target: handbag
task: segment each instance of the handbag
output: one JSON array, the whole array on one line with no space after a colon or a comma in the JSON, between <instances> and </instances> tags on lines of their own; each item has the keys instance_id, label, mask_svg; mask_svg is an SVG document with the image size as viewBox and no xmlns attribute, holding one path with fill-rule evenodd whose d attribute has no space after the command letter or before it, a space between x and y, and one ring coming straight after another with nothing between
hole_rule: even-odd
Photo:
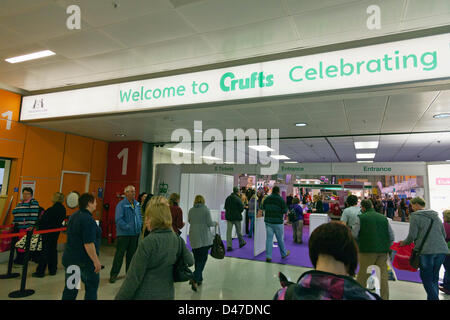
<instances>
[{"instance_id":1,"label":"handbag","mask_svg":"<svg viewBox=\"0 0 450 320\"><path fill-rule=\"evenodd\" d=\"M424 244L426 241L433 224L434 220L430 218L431 220L430 224L427 231L423 241L422 242L420 247L417 251L415 248L412 250L411 256L409 260L411 267L415 268L413 269L418 269L420 264L420 255L423 248Z\"/></svg>"},{"instance_id":2,"label":"handbag","mask_svg":"<svg viewBox=\"0 0 450 320\"><path fill-rule=\"evenodd\" d=\"M40 234L33 234L31 238L30 245L30 251L42 251L42 239ZM27 235L24 235L15 245L16 248L25 250L26 249L25 247L26 243Z\"/></svg>"},{"instance_id":3,"label":"handbag","mask_svg":"<svg viewBox=\"0 0 450 320\"><path fill-rule=\"evenodd\" d=\"M174 282L185 282L190 280L193 279L193 273L185 262L183 258L183 250L184 242L182 238L178 236L179 240L179 254L176 261L174 265L173 274L174 278Z\"/></svg>"},{"instance_id":4,"label":"handbag","mask_svg":"<svg viewBox=\"0 0 450 320\"><path fill-rule=\"evenodd\" d=\"M219 229L219 233L216 232L215 236L213 240L213 244L210 253L213 258L219 259L223 259L225 256L225 247L221 238L220 233L220 227Z\"/></svg>"}]
</instances>

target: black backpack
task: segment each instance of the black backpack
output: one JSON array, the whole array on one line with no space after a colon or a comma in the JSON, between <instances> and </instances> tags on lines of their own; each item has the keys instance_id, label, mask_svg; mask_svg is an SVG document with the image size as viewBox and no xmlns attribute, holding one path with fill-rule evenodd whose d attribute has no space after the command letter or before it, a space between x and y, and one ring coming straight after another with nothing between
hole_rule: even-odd
<instances>
[{"instance_id":1,"label":"black backpack","mask_svg":"<svg viewBox=\"0 0 450 320\"><path fill-rule=\"evenodd\" d=\"M288 215L289 222L293 223L294 222L297 220L297 215L293 207L289 212Z\"/></svg>"},{"instance_id":2,"label":"black backpack","mask_svg":"<svg viewBox=\"0 0 450 320\"><path fill-rule=\"evenodd\" d=\"M223 259L225 256L225 247L221 238L220 233L220 228L218 234L217 231L213 240L213 244L210 253L213 258L219 259Z\"/></svg>"}]
</instances>

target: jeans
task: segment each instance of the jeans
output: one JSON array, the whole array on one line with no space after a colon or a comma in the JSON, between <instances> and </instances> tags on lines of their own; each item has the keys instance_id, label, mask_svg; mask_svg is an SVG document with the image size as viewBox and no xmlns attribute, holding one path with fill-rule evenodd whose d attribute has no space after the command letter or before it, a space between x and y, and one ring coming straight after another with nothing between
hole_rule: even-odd
<instances>
[{"instance_id":1,"label":"jeans","mask_svg":"<svg viewBox=\"0 0 450 320\"><path fill-rule=\"evenodd\" d=\"M99 285L100 277L99 273L95 273L93 264L91 264L86 266L80 266L81 280L85 286L85 295L84 300L97 300L97 293ZM79 290L75 288L73 289L68 289L67 284L69 277L73 276L73 273L68 273L66 267L65 278L65 285L62 297L62 300L76 300L77 295Z\"/></svg>"},{"instance_id":2,"label":"jeans","mask_svg":"<svg viewBox=\"0 0 450 320\"><path fill-rule=\"evenodd\" d=\"M235 226L240 246L241 244L242 246L245 242L242 236L241 231L241 221L227 221L227 248L232 248L232 230L233 226Z\"/></svg>"},{"instance_id":3,"label":"jeans","mask_svg":"<svg viewBox=\"0 0 450 320\"><path fill-rule=\"evenodd\" d=\"M401 209L400 208L401 214L401 220L402 222L406 222L406 214L405 210Z\"/></svg>"},{"instance_id":4,"label":"jeans","mask_svg":"<svg viewBox=\"0 0 450 320\"><path fill-rule=\"evenodd\" d=\"M249 231L248 235L251 237L255 236L254 235L254 227L255 219L254 214L250 215L249 216L249 223L250 221Z\"/></svg>"},{"instance_id":5,"label":"jeans","mask_svg":"<svg viewBox=\"0 0 450 320\"><path fill-rule=\"evenodd\" d=\"M449 290L450 290L450 255L447 255L444 261L444 265L445 271L444 275L443 284L444 289Z\"/></svg>"},{"instance_id":6,"label":"jeans","mask_svg":"<svg viewBox=\"0 0 450 320\"><path fill-rule=\"evenodd\" d=\"M273 238L274 234L275 234L280 251L281 257L285 257L287 253L285 248L284 239L284 224L273 224L266 222L265 221L266 229L266 258L270 259L272 258Z\"/></svg>"},{"instance_id":7,"label":"jeans","mask_svg":"<svg viewBox=\"0 0 450 320\"><path fill-rule=\"evenodd\" d=\"M387 210L387 217L392 219L394 218L394 214L395 210L396 209L388 207Z\"/></svg>"},{"instance_id":8,"label":"jeans","mask_svg":"<svg viewBox=\"0 0 450 320\"><path fill-rule=\"evenodd\" d=\"M420 266L419 264L420 272L420 276L422 280L423 285L427 294L427 300L439 300L439 289L438 285L439 277L439 272L442 265L445 259L446 254L421 254L420 257Z\"/></svg>"},{"instance_id":9,"label":"jeans","mask_svg":"<svg viewBox=\"0 0 450 320\"><path fill-rule=\"evenodd\" d=\"M137 248L139 239L139 235L134 236L117 236L117 243L116 250L111 271L109 276L117 276L119 273L123 263L123 259L126 252L126 272L127 272L132 259Z\"/></svg>"},{"instance_id":10,"label":"jeans","mask_svg":"<svg viewBox=\"0 0 450 320\"><path fill-rule=\"evenodd\" d=\"M198 283L203 281L202 273L206 264L208 256L208 253L211 246L207 246L199 248L193 249L192 250L194 258L195 271L193 273L194 280L197 284Z\"/></svg>"}]
</instances>

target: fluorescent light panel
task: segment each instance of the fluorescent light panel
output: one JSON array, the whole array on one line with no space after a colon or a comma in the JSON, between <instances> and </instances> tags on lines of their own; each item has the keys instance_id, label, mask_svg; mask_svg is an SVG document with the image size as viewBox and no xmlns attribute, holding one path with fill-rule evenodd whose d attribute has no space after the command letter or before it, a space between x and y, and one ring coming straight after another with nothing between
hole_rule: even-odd
<instances>
[{"instance_id":1,"label":"fluorescent light panel","mask_svg":"<svg viewBox=\"0 0 450 320\"><path fill-rule=\"evenodd\" d=\"M209 160L222 160L220 158L209 156L202 156L202 158Z\"/></svg>"},{"instance_id":2,"label":"fluorescent light panel","mask_svg":"<svg viewBox=\"0 0 450 320\"><path fill-rule=\"evenodd\" d=\"M33 53L15 57L9 58L4 60L10 63L17 63L41 58L53 55L55 55L55 53L49 50L45 50L43 51L35 52Z\"/></svg>"},{"instance_id":3,"label":"fluorescent light panel","mask_svg":"<svg viewBox=\"0 0 450 320\"><path fill-rule=\"evenodd\" d=\"M298 128L299 127L307 126L307 124L305 123L297 123L295 124Z\"/></svg>"},{"instance_id":4,"label":"fluorescent light panel","mask_svg":"<svg viewBox=\"0 0 450 320\"><path fill-rule=\"evenodd\" d=\"M375 157L375 153L357 153L356 156L357 159L373 159Z\"/></svg>"},{"instance_id":5,"label":"fluorescent light panel","mask_svg":"<svg viewBox=\"0 0 450 320\"><path fill-rule=\"evenodd\" d=\"M288 160L291 158L286 157L288 156L282 155L273 155L269 156L271 157L278 160Z\"/></svg>"},{"instance_id":6,"label":"fluorescent light panel","mask_svg":"<svg viewBox=\"0 0 450 320\"><path fill-rule=\"evenodd\" d=\"M437 114L432 117L436 119L441 119L448 118L450 117L450 113L439 113L441 114Z\"/></svg>"},{"instance_id":7,"label":"fluorescent light panel","mask_svg":"<svg viewBox=\"0 0 450 320\"><path fill-rule=\"evenodd\" d=\"M268 147L269 146L261 145L255 145L253 146L249 146L249 148L251 148L257 151L262 152L273 151L271 152L275 151L275 150Z\"/></svg>"},{"instance_id":8,"label":"fluorescent light panel","mask_svg":"<svg viewBox=\"0 0 450 320\"><path fill-rule=\"evenodd\" d=\"M284 163L291 164L295 164L299 162L295 161L285 161Z\"/></svg>"},{"instance_id":9,"label":"fluorescent light panel","mask_svg":"<svg viewBox=\"0 0 450 320\"><path fill-rule=\"evenodd\" d=\"M355 148L356 149L377 149L379 144L379 142L377 141L369 141L365 142L354 142Z\"/></svg>"},{"instance_id":10,"label":"fluorescent light panel","mask_svg":"<svg viewBox=\"0 0 450 320\"><path fill-rule=\"evenodd\" d=\"M175 152L186 153L194 153L193 151L185 149L179 148L167 148L167 149Z\"/></svg>"},{"instance_id":11,"label":"fluorescent light panel","mask_svg":"<svg viewBox=\"0 0 450 320\"><path fill-rule=\"evenodd\" d=\"M373 161L357 161L357 163L373 163Z\"/></svg>"}]
</instances>

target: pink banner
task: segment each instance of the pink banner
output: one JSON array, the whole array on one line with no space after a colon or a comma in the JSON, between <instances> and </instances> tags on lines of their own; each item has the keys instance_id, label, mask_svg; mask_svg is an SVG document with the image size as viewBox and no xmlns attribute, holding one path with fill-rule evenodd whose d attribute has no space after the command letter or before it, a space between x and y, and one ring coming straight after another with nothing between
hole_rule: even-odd
<instances>
[{"instance_id":1,"label":"pink banner","mask_svg":"<svg viewBox=\"0 0 450 320\"><path fill-rule=\"evenodd\" d=\"M439 185L450 185L450 178L436 178L436 184Z\"/></svg>"}]
</instances>

